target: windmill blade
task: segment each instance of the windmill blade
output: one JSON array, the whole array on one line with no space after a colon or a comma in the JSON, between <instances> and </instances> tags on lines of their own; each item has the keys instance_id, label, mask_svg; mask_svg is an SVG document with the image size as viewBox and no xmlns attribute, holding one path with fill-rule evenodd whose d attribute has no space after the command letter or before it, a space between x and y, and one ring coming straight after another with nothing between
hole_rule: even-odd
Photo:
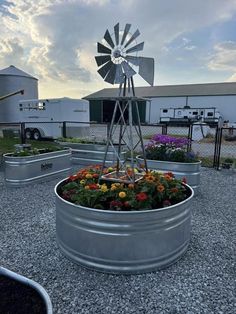
<instances>
[{"instance_id":1,"label":"windmill blade","mask_svg":"<svg viewBox=\"0 0 236 314\"><path fill-rule=\"evenodd\" d=\"M133 56L127 56L123 58L125 59L129 62L136 66L139 66L139 57Z\"/></svg>"},{"instance_id":2,"label":"windmill blade","mask_svg":"<svg viewBox=\"0 0 236 314\"><path fill-rule=\"evenodd\" d=\"M143 57L139 57L139 75L148 83L153 86L154 82L154 59L152 58Z\"/></svg>"},{"instance_id":3,"label":"windmill blade","mask_svg":"<svg viewBox=\"0 0 236 314\"><path fill-rule=\"evenodd\" d=\"M113 63L110 69L110 70L106 76L104 80L109 83L114 84L116 72L116 64Z\"/></svg>"},{"instance_id":4,"label":"windmill blade","mask_svg":"<svg viewBox=\"0 0 236 314\"><path fill-rule=\"evenodd\" d=\"M135 32L130 38L127 42L124 47L126 48L129 44L133 42L140 34L139 30L137 29Z\"/></svg>"},{"instance_id":5,"label":"windmill blade","mask_svg":"<svg viewBox=\"0 0 236 314\"><path fill-rule=\"evenodd\" d=\"M126 24L122 38L121 43L122 46L130 29L131 25L132 24Z\"/></svg>"},{"instance_id":6,"label":"windmill blade","mask_svg":"<svg viewBox=\"0 0 236 314\"><path fill-rule=\"evenodd\" d=\"M138 51L142 51L144 46L144 42L140 43L131 48L126 51L126 53L129 53Z\"/></svg>"},{"instance_id":7,"label":"windmill blade","mask_svg":"<svg viewBox=\"0 0 236 314\"><path fill-rule=\"evenodd\" d=\"M123 73L121 64L117 64L115 77L114 84L120 84L124 82L124 73Z\"/></svg>"},{"instance_id":8,"label":"windmill blade","mask_svg":"<svg viewBox=\"0 0 236 314\"><path fill-rule=\"evenodd\" d=\"M122 65L124 72L124 73L128 79L129 78L131 77L135 74L137 73L132 69L132 68L126 61L122 61L121 65Z\"/></svg>"},{"instance_id":9,"label":"windmill blade","mask_svg":"<svg viewBox=\"0 0 236 314\"><path fill-rule=\"evenodd\" d=\"M95 56L95 59L98 66L100 66L107 62L111 60L111 56L109 55L105 55L103 56Z\"/></svg>"},{"instance_id":10,"label":"windmill blade","mask_svg":"<svg viewBox=\"0 0 236 314\"><path fill-rule=\"evenodd\" d=\"M113 47L115 46L111 36L108 30L106 30L106 32L104 36L104 38L108 44L109 44L111 48L115 48Z\"/></svg>"},{"instance_id":11,"label":"windmill blade","mask_svg":"<svg viewBox=\"0 0 236 314\"><path fill-rule=\"evenodd\" d=\"M119 23L117 23L114 27L114 31L115 35L116 45L119 45Z\"/></svg>"},{"instance_id":12,"label":"windmill blade","mask_svg":"<svg viewBox=\"0 0 236 314\"><path fill-rule=\"evenodd\" d=\"M102 44L98 42L97 45L97 52L101 53L110 54L111 54L112 51L110 51L112 50Z\"/></svg>"},{"instance_id":13,"label":"windmill blade","mask_svg":"<svg viewBox=\"0 0 236 314\"><path fill-rule=\"evenodd\" d=\"M97 71L104 79L110 70L113 64L113 63L114 62L110 61L108 62Z\"/></svg>"}]
</instances>

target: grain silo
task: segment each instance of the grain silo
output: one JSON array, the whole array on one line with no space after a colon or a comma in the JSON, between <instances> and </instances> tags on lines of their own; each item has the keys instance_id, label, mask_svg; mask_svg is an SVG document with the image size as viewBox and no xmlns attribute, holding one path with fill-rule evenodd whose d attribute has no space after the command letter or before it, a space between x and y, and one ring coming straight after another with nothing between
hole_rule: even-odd
<instances>
[{"instance_id":1,"label":"grain silo","mask_svg":"<svg viewBox=\"0 0 236 314\"><path fill-rule=\"evenodd\" d=\"M19 101L29 99L38 99L38 79L37 79L21 70L12 65L4 69L0 70L0 97L13 93L19 90L24 90L24 95L19 94L9 97L5 99L0 102L0 122L18 122L19 120L18 107Z\"/></svg>"}]
</instances>

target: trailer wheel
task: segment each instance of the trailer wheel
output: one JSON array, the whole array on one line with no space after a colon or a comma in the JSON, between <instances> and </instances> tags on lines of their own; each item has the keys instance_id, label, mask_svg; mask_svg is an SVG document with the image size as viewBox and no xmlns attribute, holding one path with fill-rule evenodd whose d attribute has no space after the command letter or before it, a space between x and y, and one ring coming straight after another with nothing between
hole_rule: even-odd
<instances>
[{"instance_id":1,"label":"trailer wheel","mask_svg":"<svg viewBox=\"0 0 236 314\"><path fill-rule=\"evenodd\" d=\"M25 138L27 139L31 139L32 138L32 134L30 129L27 128L25 131Z\"/></svg>"},{"instance_id":2,"label":"trailer wheel","mask_svg":"<svg viewBox=\"0 0 236 314\"><path fill-rule=\"evenodd\" d=\"M41 135L38 129L34 129L33 132L33 139L36 140L40 140L41 139Z\"/></svg>"}]
</instances>

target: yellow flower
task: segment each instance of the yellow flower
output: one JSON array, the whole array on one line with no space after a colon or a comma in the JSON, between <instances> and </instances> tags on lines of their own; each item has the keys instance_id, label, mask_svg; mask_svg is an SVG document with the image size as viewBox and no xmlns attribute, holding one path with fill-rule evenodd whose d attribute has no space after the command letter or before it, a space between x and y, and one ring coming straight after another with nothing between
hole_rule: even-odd
<instances>
[{"instance_id":1,"label":"yellow flower","mask_svg":"<svg viewBox=\"0 0 236 314\"><path fill-rule=\"evenodd\" d=\"M86 174L85 178L87 179L91 179L93 177L92 174L88 174L90 173Z\"/></svg>"},{"instance_id":2,"label":"yellow flower","mask_svg":"<svg viewBox=\"0 0 236 314\"><path fill-rule=\"evenodd\" d=\"M120 192L119 195L120 198L125 198L126 197L126 193L124 192Z\"/></svg>"},{"instance_id":3,"label":"yellow flower","mask_svg":"<svg viewBox=\"0 0 236 314\"><path fill-rule=\"evenodd\" d=\"M117 189L116 185L114 184L112 184L111 187L111 191L113 191Z\"/></svg>"},{"instance_id":4,"label":"yellow flower","mask_svg":"<svg viewBox=\"0 0 236 314\"><path fill-rule=\"evenodd\" d=\"M85 180L83 178L81 181L80 179L80 184L83 185L85 184Z\"/></svg>"},{"instance_id":5,"label":"yellow flower","mask_svg":"<svg viewBox=\"0 0 236 314\"><path fill-rule=\"evenodd\" d=\"M103 192L107 192L108 190L108 188L106 184L103 184L101 187L101 191Z\"/></svg>"},{"instance_id":6,"label":"yellow flower","mask_svg":"<svg viewBox=\"0 0 236 314\"><path fill-rule=\"evenodd\" d=\"M90 188L87 184L85 187L86 190L89 190Z\"/></svg>"}]
</instances>

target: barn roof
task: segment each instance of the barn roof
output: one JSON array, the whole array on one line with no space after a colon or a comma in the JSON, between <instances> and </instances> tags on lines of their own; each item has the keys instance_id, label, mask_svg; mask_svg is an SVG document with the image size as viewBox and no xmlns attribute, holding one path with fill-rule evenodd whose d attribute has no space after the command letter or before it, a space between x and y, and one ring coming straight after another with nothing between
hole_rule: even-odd
<instances>
[{"instance_id":1,"label":"barn roof","mask_svg":"<svg viewBox=\"0 0 236 314\"><path fill-rule=\"evenodd\" d=\"M236 82L225 82L223 83L213 83L197 84L175 85L152 86L140 87L135 87L135 92L137 97L151 98L160 97L169 97L192 96L203 96L226 95L236 95ZM89 100L102 99L106 99L112 97L116 97L118 94L118 88L106 88L91 94L83 98Z\"/></svg>"}]
</instances>

